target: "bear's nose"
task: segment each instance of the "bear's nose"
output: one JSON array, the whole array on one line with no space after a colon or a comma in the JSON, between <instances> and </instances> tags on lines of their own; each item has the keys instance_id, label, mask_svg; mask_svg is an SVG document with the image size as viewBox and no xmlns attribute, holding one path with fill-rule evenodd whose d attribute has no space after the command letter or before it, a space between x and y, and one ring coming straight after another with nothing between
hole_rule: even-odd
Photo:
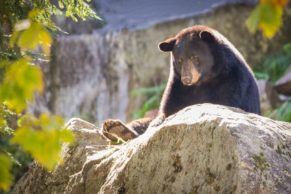
<instances>
[{"instance_id":1,"label":"bear's nose","mask_svg":"<svg viewBox=\"0 0 291 194\"><path fill-rule=\"evenodd\" d=\"M191 81L192 81L191 77L187 76L183 77L182 76L181 80L184 85L191 85Z\"/></svg>"}]
</instances>

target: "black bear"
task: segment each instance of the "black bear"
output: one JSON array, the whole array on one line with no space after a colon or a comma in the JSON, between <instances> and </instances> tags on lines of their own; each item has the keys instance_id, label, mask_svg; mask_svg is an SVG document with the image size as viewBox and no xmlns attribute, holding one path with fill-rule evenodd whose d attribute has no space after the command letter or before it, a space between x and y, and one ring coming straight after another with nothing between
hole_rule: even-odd
<instances>
[{"instance_id":1,"label":"black bear","mask_svg":"<svg viewBox=\"0 0 291 194\"><path fill-rule=\"evenodd\" d=\"M160 51L171 52L171 56L170 73L165 91L164 92L157 115L152 115L146 118L136 120L126 125L120 121L110 119L105 121L103 125L103 134L111 140L116 140L115 135L126 140L133 138L143 133L154 118L154 123L161 122L167 117L190 105L204 103L208 103L219 104L239 108L247 112L260 114L260 106L258 89L252 72L245 60L240 53L225 37L215 30L205 26L198 25L181 30L175 37L170 38L159 44Z\"/></svg>"}]
</instances>

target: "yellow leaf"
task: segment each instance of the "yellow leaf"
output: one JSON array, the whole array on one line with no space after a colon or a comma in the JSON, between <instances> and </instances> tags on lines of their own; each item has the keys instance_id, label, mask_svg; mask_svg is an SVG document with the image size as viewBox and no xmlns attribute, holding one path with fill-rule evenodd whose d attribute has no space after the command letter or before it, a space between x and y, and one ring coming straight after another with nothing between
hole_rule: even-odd
<instances>
[{"instance_id":1,"label":"yellow leaf","mask_svg":"<svg viewBox=\"0 0 291 194\"><path fill-rule=\"evenodd\" d=\"M32 64L28 58L22 58L10 65L6 73L2 83L0 86L0 101L3 101L9 108L14 110L18 113L25 109L26 105L26 101L32 100L35 92L42 92L43 88L43 80L42 73L39 67Z\"/></svg>"},{"instance_id":2,"label":"yellow leaf","mask_svg":"<svg viewBox=\"0 0 291 194\"><path fill-rule=\"evenodd\" d=\"M282 20L283 8L279 6L270 4L263 4L261 10L262 8L261 15L261 19L259 23L259 27L262 31L264 35L268 38L272 38L280 28L282 24Z\"/></svg>"},{"instance_id":3,"label":"yellow leaf","mask_svg":"<svg viewBox=\"0 0 291 194\"><path fill-rule=\"evenodd\" d=\"M29 51L37 49L39 45L41 47L45 55L49 56L50 52L50 47L52 43L52 39L50 34L42 23L40 23L36 22L35 17L36 17L41 14L42 10L36 9L31 10L29 13L28 19L19 21L15 26L14 31L11 38L10 39L10 46L13 47L16 43L18 47L24 51Z\"/></svg>"},{"instance_id":4,"label":"yellow leaf","mask_svg":"<svg viewBox=\"0 0 291 194\"><path fill-rule=\"evenodd\" d=\"M287 5L288 1L289 0L260 0L260 4L270 4L282 6L282 7Z\"/></svg>"},{"instance_id":5,"label":"yellow leaf","mask_svg":"<svg viewBox=\"0 0 291 194\"><path fill-rule=\"evenodd\" d=\"M20 144L24 150L28 151L37 161L49 170L52 170L55 166L61 159L60 155L61 147L62 143L69 143L73 142L74 138L72 132L65 129L63 129L64 122L62 118L57 116L50 116L46 114L42 114L38 119L30 115L26 115L25 117L21 119L20 128L15 132L14 136L11 141L14 143Z\"/></svg>"},{"instance_id":6,"label":"yellow leaf","mask_svg":"<svg viewBox=\"0 0 291 194\"><path fill-rule=\"evenodd\" d=\"M39 16L37 15L41 15L42 11L43 10L37 9L33 9L29 12L28 17L30 19L34 19L32 18Z\"/></svg>"},{"instance_id":7,"label":"yellow leaf","mask_svg":"<svg viewBox=\"0 0 291 194\"><path fill-rule=\"evenodd\" d=\"M20 35L18 41L18 45L21 49L26 50L33 50L37 48L38 44L40 44L38 38L39 31L41 31L41 25L36 23L32 23L30 27L26 30L23 31Z\"/></svg>"},{"instance_id":8,"label":"yellow leaf","mask_svg":"<svg viewBox=\"0 0 291 194\"><path fill-rule=\"evenodd\" d=\"M0 154L0 176L0 189L5 190L3 191L7 191L9 190L12 183L12 176L10 172L11 171L12 163L11 158L9 156L2 154Z\"/></svg>"},{"instance_id":9,"label":"yellow leaf","mask_svg":"<svg viewBox=\"0 0 291 194\"><path fill-rule=\"evenodd\" d=\"M43 50L43 52L47 55L49 55L50 51L50 47L52 42L52 39L49 32L47 31L45 27L40 24L41 23L32 22L29 28L25 30L20 34L18 39L17 44L22 50L26 51L30 50L34 50L39 46L41 46ZM14 40L15 42L15 37Z\"/></svg>"},{"instance_id":10,"label":"yellow leaf","mask_svg":"<svg viewBox=\"0 0 291 194\"><path fill-rule=\"evenodd\" d=\"M50 48L52 43L52 39L49 33L46 29L43 28L39 33L39 40L42 47L44 53L48 56L50 53Z\"/></svg>"},{"instance_id":11,"label":"yellow leaf","mask_svg":"<svg viewBox=\"0 0 291 194\"><path fill-rule=\"evenodd\" d=\"M278 31L280 28L282 24L283 9L287 4L288 0L260 0L260 4L254 9L249 17L246 22L246 24L248 28L252 33L256 31L257 27L258 28L262 31L264 36L268 38L272 38Z\"/></svg>"},{"instance_id":12,"label":"yellow leaf","mask_svg":"<svg viewBox=\"0 0 291 194\"><path fill-rule=\"evenodd\" d=\"M11 63L11 61L7 60L1 60L0 63L0 69L3 68L8 67Z\"/></svg>"}]
</instances>

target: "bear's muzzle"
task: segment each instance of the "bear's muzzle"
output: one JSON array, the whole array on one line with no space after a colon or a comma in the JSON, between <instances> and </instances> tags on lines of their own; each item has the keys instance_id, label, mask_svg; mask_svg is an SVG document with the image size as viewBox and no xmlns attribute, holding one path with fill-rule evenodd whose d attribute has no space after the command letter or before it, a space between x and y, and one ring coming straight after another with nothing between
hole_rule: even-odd
<instances>
[{"instance_id":1,"label":"bear's muzzle","mask_svg":"<svg viewBox=\"0 0 291 194\"><path fill-rule=\"evenodd\" d=\"M190 86L196 83L197 83L201 76L201 74L195 66L191 61L188 61L182 65L181 70L181 83L182 81L183 85Z\"/></svg>"}]
</instances>

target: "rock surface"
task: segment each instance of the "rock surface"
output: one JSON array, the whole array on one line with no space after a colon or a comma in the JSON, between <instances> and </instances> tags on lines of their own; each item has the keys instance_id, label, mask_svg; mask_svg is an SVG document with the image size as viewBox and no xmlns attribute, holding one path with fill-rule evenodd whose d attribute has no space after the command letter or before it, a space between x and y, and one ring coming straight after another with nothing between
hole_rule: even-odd
<instances>
[{"instance_id":1,"label":"rock surface","mask_svg":"<svg viewBox=\"0 0 291 194\"><path fill-rule=\"evenodd\" d=\"M187 107L169 118L160 126L148 129L146 133L124 145L104 147L107 143L101 138L92 125L77 119L71 120L68 125L77 135L77 144L73 146L64 146L64 164L58 166L53 172L48 173L35 164L26 175L16 184L13 193L25 194L36 193L68 193L79 194L102 193L115 194L126 193L130 194L143 193L147 194L156 193L235 193L278 194L290 193L291 187L291 124L272 120L253 114L248 114L237 109L208 104Z\"/></svg>"},{"instance_id":2,"label":"rock surface","mask_svg":"<svg viewBox=\"0 0 291 194\"><path fill-rule=\"evenodd\" d=\"M273 109L278 107L282 102L280 100L277 92L271 82L270 82L266 80L258 80L257 82L260 98L261 111L263 115Z\"/></svg>"},{"instance_id":3,"label":"rock surface","mask_svg":"<svg viewBox=\"0 0 291 194\"><path fill-rule=\"evenodd\" d=\"M275 85L275 90L276 88L277 92L284 95L291 96L291 68L289 68L283 76L283 77L278 80ZM291 67L291 64L290 65Z\"/></svg>"}]
</instances>

